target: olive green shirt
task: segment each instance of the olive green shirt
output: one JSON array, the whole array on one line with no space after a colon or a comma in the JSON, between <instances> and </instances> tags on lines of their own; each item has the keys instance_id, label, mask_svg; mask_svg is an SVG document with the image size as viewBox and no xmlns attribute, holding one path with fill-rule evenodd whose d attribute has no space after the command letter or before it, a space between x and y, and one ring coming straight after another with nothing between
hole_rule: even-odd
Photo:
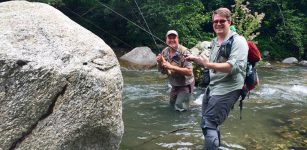
<instances>
[{"instance_id":1,"label":"olive green shirt","mask_svg":"<svg viewBox=\"0 0 307 150\"><path fill-rule=\"evenodd\" d=\"M212 63L216 63L220 62L221 63L225 62L229 63L232 67L231 71L230 73L226 73L218 72L212 69L210 69L210 86L209 84L210 91L210 95L223 95L236 90L241 89L242 89L244 82L246 71L248 51L248 47L246 39L242 36L238 35L236 32L230 31L228 35L226 37L224 41L228 40L230 37L234 35L234 40L232 44L230 56L229 56L228 60L224 58L218 59L220 60L215 60L217 56L220 46L217 40L217 38L213 39L212 44L211 54L208 60Z\"/></svg>"}]
</instances>

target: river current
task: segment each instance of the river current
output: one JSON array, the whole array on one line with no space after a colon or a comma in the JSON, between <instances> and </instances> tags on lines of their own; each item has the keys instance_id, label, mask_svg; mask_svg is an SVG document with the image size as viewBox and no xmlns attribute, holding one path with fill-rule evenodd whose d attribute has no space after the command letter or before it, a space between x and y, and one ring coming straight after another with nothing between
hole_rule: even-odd
<instances>
[{"instance_id":1,"label":"river current","mask_svg":"<svg viewBox=\"0 0 307 150\"><path fill-rule=\"evenodd\" d=\"M239 110L238 101L235 105L228 118L220 128L222 135L221 139L222 143L221 149L227 150L233 149L237 150L252 149L266 150L277 149L284 149L307 150L307 67L274 65L273 68L258 68L258 72L260 80L259 86L251 92L250 96L244 102L244 106L242 114L242 120L239 119ZM201 130L199 126L201 115L201 102L204 90L198 87L193 94L194 98L193 105L190 111L184 112L177 112L169 107L169 98L168 93L170 89L167 82L167 79L156 70L149 70L147 71L123 71L124 82L123 103L123 118L125 127L125 131L120 148L122 150L165 150L169 149L184 150L199 150L203 149L203 142L204 138Z\"/></svg>"}]
</instances>

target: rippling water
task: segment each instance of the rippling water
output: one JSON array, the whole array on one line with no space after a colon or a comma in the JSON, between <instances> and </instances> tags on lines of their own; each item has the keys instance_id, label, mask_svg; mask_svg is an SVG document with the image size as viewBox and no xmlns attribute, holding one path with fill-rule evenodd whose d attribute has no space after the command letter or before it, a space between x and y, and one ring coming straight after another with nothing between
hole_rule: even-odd
<instances>
[{"instance_id":1,"label":"rippling water","mask_svg":"<svg viewBox=\"0 0 307 150\"><path fill-rule=\"evenodd\" d=\"M307 68L295 66L275 66L273 69L263 68L258 69L261 84L251 93L249 98L245 102L241 121L239 118L239 108L237 105L231 113L225 123L221 126L222 138L222 149L307 149ZM148 71L127 71L123 72L124 79L123 110L123 117L125 126L125 130L120 149L124 150L128 149L143 150L162 150L166 149L191 150L203 148L203 136L199 124L201 116L201 102L203 89L196 89L194 93L195 102L193 107L189 112L180 113L172 110L168 105L168 95L169 89L166 78L158 73L155 69Z\"/></svg>"}]
</instances>

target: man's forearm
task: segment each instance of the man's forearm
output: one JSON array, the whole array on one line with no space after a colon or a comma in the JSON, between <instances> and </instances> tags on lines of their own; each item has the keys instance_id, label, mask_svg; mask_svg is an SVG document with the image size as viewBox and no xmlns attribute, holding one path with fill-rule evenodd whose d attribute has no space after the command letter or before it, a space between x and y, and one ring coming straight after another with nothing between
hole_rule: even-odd
<instances>
[{"instance_id":1,"label":"man's forearm","mask_svg":"<svg viewBox=\"0 0 307 150\"><path fill-rule=\"evenodd\" d=\"M206 63L208 64L204 64L204 66L210 69L217 70L215 71L226 73L231 73L232 68L231 64L227 63Z\"/></svg>"},{"instance_id":2,"label":"man's forearm","mask_svg":"<svg viewBox=\"0 0 307 150\"><path fill-rule=\"evenodd\" d=\"M191 68L184 68L176 66L171 66L173 67L169 68L172 72L178 73L184 75L189 76L193 75L193 69Z\"/></svg>"}]
</instances>

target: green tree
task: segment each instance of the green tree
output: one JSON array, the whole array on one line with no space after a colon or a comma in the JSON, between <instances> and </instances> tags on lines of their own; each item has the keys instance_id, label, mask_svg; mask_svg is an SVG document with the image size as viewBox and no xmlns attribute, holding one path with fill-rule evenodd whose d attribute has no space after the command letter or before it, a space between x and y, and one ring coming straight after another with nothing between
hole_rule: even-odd
<instances>
[{"instance_id":1,"label":"green tree","mask_svg":"<svg viewBox=\"0 0 307 150\"><path fill-rule=\"evenodd\" d=\"M157 1L149 0L145 2L147 3L142 3L142 10L144 11L145 17L149 21L149 25L153 28L154 33L158 33L156 34L163 39L167 30L174 29L178 31L180 35L180 39L182 44L188 47L191 47L198 43L198 41L201 41L208 37L208 34L202 31L201 25L209 20L210 20L210 16L205 16L203 12L204 8L201 2L197 0L186 1L182 0L178 1Z\"/></svg>"},{"instance_id":2,"label":"green tree","mask_svg":"<svg viewBox=\"0 0 307 150\"><path fill-rule=\"evenodd\" d=\"M199 1L195 0L188 1L180 0L171 0L167 1L157 0L137 0L150 28L155 35L164 40L165 32L170 29L175 29L179 31L181 43L189 47L195 45L198 41L209 40L213 37L213 33L211 19L212 11L220 7L226 7L231 9L238 18L234 18L238 31L250 40L257 36L255 40L258 41L258 46L261 51L265 50L270 52L271 58L276 59L280 59L291 56L307 59L307 39L306 35L307 21L306 17L307 13L307 5L306 0L252 0L249 4L242 0L203 0ZM107 43L113 47L133 47L141 45L149 45L154 48L154 43L150 36L127 21L106 8L98 4L97 0L33 0L47 3L56 7L78 23L87 28L104 39ZM101 3L105 4L126 17L135 22L139 25L145 27L145 24L133 0L100 0ZM262 14L255 14L255 12L263 12L266 14L262 21L261 27L258 26L260 18L256 18ZM240 2L245 4L231 7L235 2ZM83 19L75 15L75 13L83 17ZM249 11L242 7L245 5ZM252 14L253 16L248 15L246 14Z\"/></svg>"},{"instance_id":3,"label":"green tree","mask_svg":"<svg viewBox=\"0 0 307 150\"><path fill-rule=\"evenodd\" d=\"M236 27L238 33L242 35L249 40L251 40L253 39L261 33L257 32L259 33L255 33L260 27L263 19L265 15L264 13L252 12L247 6L249 5L249 2L246 2L246 4L243 4L244 0L235 0L235 4L233 5L232 6L233 9L232 10L233 14L232 15L233 21Z\"/></svg>"},{"instance_id":4,"label":"green tree","mask_svg":"<svg viewBox=\"0 0 307 150\"><path fill-rule=\"evenodd\" d=\"M262 26L259 30L262 34L257 39L259 42L258 46L261 50L265 50L269 51L273 59L281 59L285 57L294 56L298 58L306 56L305 57L307 60L307 51L305 47L307 46L306 37L306 31L307 23L306 18L307 12L306 8L307 4L305 0L292 1L290 0L256 0L252 1L251 5L255 10L260 11L266 12L266 17L264 18L264 22Z\"/></svg>"},{"instance_id":5,"label":"green tree","mask_svg":"<svg viewBox=\"0 0 307 150\"><path fill-rule=\"evenodd\" d=\"M276 36L280 39L279 42L283 44L292 54L298 58L299 58L303 55L304 51L303 34L305 28L306 30L306 27L304 27L304 22L305 18L301 17L304 15L300 14L294 15L294 11L292 10L288 10L283 12L286 19L284 24L279 24L277 27L277 32Z\"/></svg>"}]
</instances>

